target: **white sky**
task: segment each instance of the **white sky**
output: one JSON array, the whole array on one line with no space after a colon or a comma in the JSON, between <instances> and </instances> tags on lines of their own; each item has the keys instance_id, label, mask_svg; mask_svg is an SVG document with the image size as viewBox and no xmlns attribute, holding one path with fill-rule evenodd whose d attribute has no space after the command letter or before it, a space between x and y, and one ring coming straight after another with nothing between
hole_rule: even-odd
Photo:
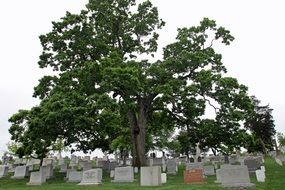
<instances>
[{"instance_id":1,"label":"white sky","mask_svg":"<svg viewBox=\"0 0 285 190\"><path fill-rule=\"evenodd\" d=\"M176 31L178 27L197 25L204 17L208 17L217 21L217 24L225 27L230 30L236 39L231 45L218 49L223 56L223 61L227 68L230 76L236 77L242 83L248 86L250 95L254 95L260 100L262 104L270 104L270 107L274 109L273 115L275 120L276 130L285 133L284 127L285 119L282 113L285 109L285 91L282 83L285 81L285 68L284 61L285 27L284 23L285 13L283 0L237 0L233 1L225 0L168 0L151 0L158 7L161 18L166 21L166 25L161 32L160 42L163 46L173 41L176 35ZM86 6L87 0L29 0L25 1L19 0L0 0L0 22L1 26L0 35L0 156L6 149L6 144L10 138L8 131L9 125L8 118L20 109L28 109L37 104L39 101L32 97L33 87L37 85L39 79L47 72L39 68L37 64L38 58L41 53L41 47L38 36L51 31L51 21L57 21L64 16L66 11L77 13Z\"/></svg>"}]
</instances>

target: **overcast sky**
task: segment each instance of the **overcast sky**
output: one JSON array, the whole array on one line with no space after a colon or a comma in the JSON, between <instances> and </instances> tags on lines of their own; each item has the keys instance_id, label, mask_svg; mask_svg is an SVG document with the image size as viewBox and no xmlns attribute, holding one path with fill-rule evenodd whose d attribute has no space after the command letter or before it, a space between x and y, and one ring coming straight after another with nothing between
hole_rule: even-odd
<instances>
[{"instance_id":1,"label":"overcast sky","mask_svg":"<svg viewBox=\"0 0 285 190\"><path fill-rule=\"evenodd\" d=\"M270 107L274 109L273 114L277 131L281 132L285 132L284 126L285 118L282 113L285 111L285 101L284 103L285 91L283 85L285 78L284 52L285 36L285 27L284 23L285 13L283 0L237 0L233 1L225 0L168 0L153 0L154 5L158 7L161 18L166 21L166 25L160 33L161 35L159 43L163 45L170 43L175 39L177 28L196 25L205 17L216 20L217 24L225 27L230 30L236 40L229 46L223 47L218 50L223 56L223 61L227 68L229 75L237 78L241 84L242 83L249 87L249 94L254 95L260 100L262 104L270 104ZM33 87L37 85L39 79L47 72L38 68L37 64L38 58L41 53L41 47L38 36L51 31L51 21L57 21L64 16L66 11L77 13L84 8L88 0L0 0L0 21L1 26L0 35L0 150L0 157L6 149L6 143L10 140L8 118L20 109L28 109L37 104L38 100L32 97Z\"/></svg>"}]
</instances>

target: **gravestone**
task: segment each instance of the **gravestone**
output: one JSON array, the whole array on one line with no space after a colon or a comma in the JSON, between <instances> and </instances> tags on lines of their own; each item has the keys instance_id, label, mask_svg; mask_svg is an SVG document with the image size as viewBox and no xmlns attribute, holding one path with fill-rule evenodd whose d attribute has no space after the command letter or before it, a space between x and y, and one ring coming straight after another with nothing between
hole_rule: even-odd
<instances>
[{"instance_id":1,"label":"gravestone","mask_svg":"<svg viewBox=\"0 0 285 190\"><path fill-rule=\"evenodd\" d=\"M261 166L261 170L265 172L266 170L265 171L265 166Z\"/></svg>"},{"instance_id":2,"label":"gravestone","mask_svg":"<svg viewBox=\"0 0 285 190\"><path fill-rule=\"evenodd\" d=\"M110 172L110 178L114 178L115 174L115 172L116 171L112 170Z\"/></svg>"},{"instance_id":3,"label":"gravestone","mask_svg":"<svg viewBox=\"0 0 285 190\"><path fill-rule=\"evenodd\" d=\"M229 164L234 164L238 162L239 162L239 160L237 156L238 155L231 155L229 158Z\"/></svg>"},{"instance_id":4,"label":"gravestone","mask_svg":"<svg viewBox=\"0 0 285 190\"><path fill-rule=\"evenodd\" d=\"M115 161L111 161L109 164L109 170L108 168L109 171L114 170L115 170L115 169L118 165L119 164Z\"/></svg>"},{"instance_id":5,"label":"gravestone","mask_svg":"<svg viewBox=\"0 0 285 190\"><path fill-rule=\"evenodd\" d=\"M162 185L163 183L167 183L167 174L165 173L161 173L161 181Z\"/></svg>"},{"instance_id":6,"label":"gravestone","mask_svg":"<svg viewBox=\"0 0 285 190\"><path fill-rule=\"evenodd\" d=\"M133 182L134 180L134 174L133 167L128 166L126 167L119 167L115 168L115 174L113 183L114 182Z\"/></svg>"},{"instance_id":7,"label":"gravestone","mask_svg":"<svg viewBox=\"0 0 285 190\"><path fill-rule=\"evenodd\" d=\"M279 158L275 158L276 163L280 165L281 167L283 164L283 163Z\"/></svg>"},{"instance_id":8,"label":"gravestone","mask_svg":"<svg viewBox=\"0 0 285 190\"><path fill-rule=\"evenodd\" d=\"M241 188L254 187L255 185L251 183L250 182L249 174L248 169L246 166L238 166L240 167L234 166L236 167L229 168L225 168L221 169L220 175L220 179L223 187L236 188Z\"/></svg>"},{"instance_id":9,"label":"gravestone","mask_svg":"<svg viewBox=\"0 0 285 190\"><path fill-rule=\"evenodd\" d=\"M96 168L102 168L104 170L109 171L110 167L110 161L108 160L97 160L96 164Z\"/></svg>"},{"instance_id":10,"label":"gravestone","mask_svg":"<svg viewBox=\"0 0 285 190\"><path fill-rule=\"evenodd\" d=\"M46 182L46 178L45 173L42 169L42 171L34 172L32 172L30 176L30 180L28 184L27 182L27 185L41 185Z\"/></svg>"},{"instance_id":11,"label":"gravestone","mask_svg":"<svg viewBox=\"0 0 285 190\"><path fill-rule=\"evenodd\" d=\"M260 168L261 164L261 163L257 161L257 160L253 158L254 159L245 159L244 162L244 166L245 164L248 168L248 170L250 174L254 174L256 170Z\"/></svg>"},{"instance_id":12,"label":"gravestone","mask_svg":"<svg viewBox=\"0 0 285 190\"><path fill-rule=\"evenodd\" d=\"M132 164L132 159L126 159L126 164L127 166L131 166Z\"/></svg>"},{"instance_id":13,"label":"gravestone","mask_svg":"<svg viewBox=\"0 0 285 190\"><path fill-rule=\"evenodd\" d=\"M78 157L74 155L71 155L71 160L69 166L74 167L76 167L78 163Z\"/></svg>"},{"instance_id":14,"label":"gravestone","mask_svg":"<svg viewBox=\"0 0 285 190\"><path fill-rule=\"evenodd\" d=\"M66 173L68 168L68 165L67 164L63 164L61 165L60 166L60 171L58 172L62 173Z\"/></svg>"},{"instance_id":15,"label":"gravestone","mask_svg":"<svg viewBox=\"0 0 285 190\"><path fill-rule=\"evenodd\" d=\"M29 176L29 174L28 167L26 166L17 166L15 169L15 171L14 176L10 177L13 179L22 179L28 176Z\"/></svg>"},{"instance_id":16,"label":"gravestone","mask_svg":"<svg viewBox=\"0 0 285 190\"><path fill-rule=\"evenodd\" d=\"M82 167L83 171L91 170L92 168L92 163L90 162L82 162Z\"/></svg>"},{"instance_id":17,"label":"gravestone","mask_svg":"<svg viewBox=\"0 0 285 190\"><path fill-rule=\"evenodd\" d=\"M229 157L230 156L226 155L224 157L224 162L225 164L229 164Z\"/></svg>"},{"instance_id":18,"label":"gravestone","mask_svg":"<svg viewBox=\"0 0 285 190\"><path fill-rule=\"evenodd\" d=\"M65 175L64 180L68 180L69 178L69 173L72 171L77 171L74 169L67 169L66 176Z\"/></svg>"},{"instance_id":19,"label":"gravestone","mask_svg":"<svg viewBox=\"0 0 285 190\"><path fill-rule=\"evenodd\" d=\"M140 174L140 185L143 186L160 186L162 184L161 181L161 167L159 166L152 166L148 167L141 167Z\"/></svg>"},{"instance_id":20,"label":"gravestone","mask_svg":"<svg viewBox=\"0 0 285 190\"><path fill-rule=\"evenodd\" d=\"M53 169L52 165L45 165L47 166L42 166L40 167L40 171L41 171L45 172L46 179L51 179L49 178L53 177Z\"/></svg>"},{"instance_id":21,"label":"gravestone","mask_svg":"<svg viewBox=\"0 0 285 190\"><path fill-rule=\"evenodd\" d=\"M265 172L262 170L256 170L255 173L256 173L256 177L258 182L265 182Z\"/></svg>"},{"instance_id":22,"label":"gravestone","mask_svg":"<svg viewBox=\"0 0 285 190\"><path fill-rule=\"evenodd\" d=\"M0 165L0 178L4 177L8 175L8 171L9 167L6 165Z\"/></svg>"},{"instance_id":23,"label":"gravestone","mask_svg":"<svg viewBox=\"0 0 285 190\"><path fill-rule=\"evenodd\" d=\"M86 161L88 161L89 163L90 159L90 156L84 156L83 160Z\"/></svg>"},{"instance_id":24,"label":"gravestone","mask_svg":"<svg viewBox=\"0 0 285 190\"><path fill-rule=\"evenodd\" d=\"M181 162L181 164L186 164L187 162L187 156L183 156L179 157L179 162ZM193 157L193 161L194 163L194 159Z\"/></svg>"},{"instance_id":25,"label":"gravestone","mask_svg":"<svg viewBox=\"0 0 285 190\"><path fill-rule=\"evenodd\" d=\"M81 181L78 185L98 185L102 183L102 170L101 168L98 168L89 170L83 172L82 180Z\"/></svg>"},{"instance_id":26,"label":"gravestone","mask_svg":"<svg viewBox=\"0 0 285 190\"><path fill-rule=\"evenodd\" d=\"M206 165L208 166L203 166L204 171L204 175L208 176L215 175L215 170L213 165Z\"/></svg>"},{"instance_id":27,"label":"gravestone","mask_svg":"<svg viewBox=\"0 0 285 190\"><path fill-rule=\"evenodd\" d=\"M163 164L163 158L153 158L153 162L152 166L162 166Z\"/></svg>"},{"instance_id":28,"label":"gravestone","mask_svg":"<svg viewBox=\"0 0 285 190\"><path fill-rule=\"evenodd\" d=\"M222 169L217 169L216 172L216 179L215 183L221 183L221 175Z\"/></svg>"},{"instance_id":29,"label":"gravestone","mask_svg":"<svg viewBox=\"0 0 285 190\"><path fill-rule=\"evenodd\" d=\"M153 158L147 158L146 162L147 164L147 166L153 166Z\"/></svg>"},{"instance_id":30,"label":"gravestone","mask_svg":"<svg viewBox=\"0 0 285 190\"><path fill-rule=\"evenodd\" d=\"M168 160L166 165L167 169L167 174L175 174L176 176L177 170L177 165L176 160Z\"/></svg>"},{"instance_id":31,"label":"gravestone","mask_svg":"<svg viewBox=\"0 0 285 190\"><path fill-rule=\"evenodd\" d=\"M134 167L134 173L138 173L138 167Z\"/></svg>"},{"instance_id":32,"label":"gravestone","mask_svg":"<svg viewBox=\"0 0 285 190\"><path fill-rule=\"evenodd\" d=\"M26 166L27 166L29 171L33 171L34 170L34 166L33 159L29 159L26 164Z\"/></svg>"},{"instance_id":33,"label":"gravestone","mask_svg":"<svg viewBox=\"0 0 285 190\"><path fill-rule=\"evenodd\" d=\"M81 182L83 173L82 171L70 171L69 173L67 182Z\"/></svg>"},{"instance_id":34,"label":"gravestone","mask_svg":"<svg viewBox=\"0 0 285 190\"><path fill-rule=\"evenodd\" d=\"M48 158L44 158L43 161L42 166L52 165L53 163L53 159Z\"/></svg>"},{"instance_id":35,"label":"gravestone","mask_svg":"<svg viewBox=\"0 0 285 190\"><path fill-rule=\"evenodd\" d=\"M203 169L195 169L191 170L185 170L184 173L184 183L189 184L197 184L204 183Z\"/></svg>"},{"instance_id":36,"label":"gravestone","mask_svg":"<svg viewBox=\"0 0 285 190\"><path fill-rule=\"evenodd\" d=\"M221 183L221 175L222 169L234 169L239 168L242 166L240 165L236 165L224 164L220 166L220 169L216 170L216 179L218 179L214 182L217 183ZM243 166L241 167L245 167L247 166Z\"/></svg>"},{"instance_id":37,"label":"gravestone","mask_svg":"<svg viewBox=\"0 0 285 190\"><path fill-rule=\"evenodd\" d=\"M22 161L22 159L20 158L16 158L14 162L14 165L19 166L17 165L21 165Z\"/></svg>"},{"instance_id":38,"label":"gravestone","mask_svg":"<svg viewBox=\"0 0 285 190\"><path fill-rule=\"evenodd\" d=\"M59 167L60 166L64 164L65 162L63 158L60 158L58 162Z\"/></svg>"},{"instance_id":39,"label":"gravestone","mask_svg":"<svg viewBox=\"0 0 285 190\"><path fill-rule=\"evenodd\" d=\"M203 165L201 162L196 162L192 163L187 163L186 166L186 170L201 169L202 169Z\"/></svg>"}]
</instances>

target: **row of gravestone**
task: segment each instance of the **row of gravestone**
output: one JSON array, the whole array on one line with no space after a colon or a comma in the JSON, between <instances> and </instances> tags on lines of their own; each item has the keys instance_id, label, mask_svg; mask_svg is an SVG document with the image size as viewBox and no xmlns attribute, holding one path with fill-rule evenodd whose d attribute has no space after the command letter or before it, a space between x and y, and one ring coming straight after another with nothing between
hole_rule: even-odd
<instances>
[{"instance_id":1,"label":"row of gravestone","mask_svg":"<svg viewBox=\"0 0 285 190\"><path fill-rule=\"evenodd\" d=\"M221 182L223 186L230 187L245 187L254 186L250 182L249 178L249 174L247 166L237 165L223 165L220 169L217 170L217 182ZM67 173L67 181L72 182L80 182L80 185L89 184L96 184L101 183L102 177L102 169L98 168L85 171L73 171L69 170ZM203 165L204 169L200 168L201 167L200 163L192 164L187 164L184 174L184 183L203 183L204 175L207 175L205 171L208 170L204 168L211 168L211 173L208 173L208 175L213 175L213 166L204 166ZM142 186L149 186L161 185L163 177L162 176L160 166L155 166L151 167L142 167L141 170L140 181ZM53 175L53 170L51 165L46 166L42 166L39 172L33 172L31 173L29 185L39 185L43 183ZM115 170L114 182L133 182L134 178L134 169L131 167L116 167ZM28 171L26 166L18 166L15 171L13 178L17 179L22 178L28 175Z\"/></svg>"},{"instance_id":2,"label":"row of gravestone","mask_svg":"<svg viewBox=\"0 0 285 190\"><path fill-rule=\"evenodd\" d=\"M250 157L245 159L244 159L241 165L237 165L225 164L221 165L220 169L217 169L216 172L217 183L221 183L225 187L250 187L255 185L250 182L249 174L256 174L257 181L261 182L265 182L265 167L260 165L265 161L259 157ZM184 172L184 183L204 183L204 175L213 175L215 172L215 168L212 166L204 166L200 163L191 163L186 165L186 169Z\"/></svg>"},{"instance_id":3,"label":"row of gravestone","mask_svg":"<svg viewBox=\"0 0 285 190\"><path fill-rule=\"evenodd\" d=\"M83 172L75 171L71 171L67 173L67 177L66 177L68 182L81 182L77 185L80 185L99 184L102 183L102 169L100 168L95 168L97 169L88 170ZM140 185L143 186L157 186L161 185L163 181L166 181L166 174L161 174L161 167L159 166L152 166L150 167L141 167L140 174ZM134 171L133 167L128 166L126 167L116 167L114 171L114 180L112 180L112 182L121 183L130 183L134 182Z\"/></svg>"}]
</instances>

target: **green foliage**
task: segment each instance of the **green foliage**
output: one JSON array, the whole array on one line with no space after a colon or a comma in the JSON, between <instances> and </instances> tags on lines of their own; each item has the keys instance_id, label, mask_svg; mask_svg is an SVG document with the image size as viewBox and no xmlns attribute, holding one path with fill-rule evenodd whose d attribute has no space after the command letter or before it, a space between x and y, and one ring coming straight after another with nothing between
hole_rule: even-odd
<instances>
[{"instance_id":1,"label":"green foliage","mask_svg":"<svg viewBox=\"0 0 285 190\"><path fill-rule=\"evenodd\" d=\"M285 135L284 134L279 132L278 134L277 132L277 137L279 145L280 146L285 146Z\"/></svg>"},{"instance_id":2,"label":"green foliage","mask_svg":"<svg viewBox=\"0 0 285 190\"><path fill-rule=\"evenodd\" d=\"M9 141L6 145L7 145L8 153L14 155L18 152L17 151L21 145L22 144L17 143L13 141Z\"/></svg>"},{"instance_id":3,"label":"green foliage","mask_svg":"<svg viewBox=\"0 0 285 190\"><path fill-rule=\"evenodd\" d=\"M39 84L35 87L34 96L41 99L41 104L27 111L21 111L13 116L10 120L12 124L10 131L13 140L22 143L21 154L39 154L43 156L50 150L75 145L75 149L70 151L82 150L86 152L99 148L105 151L126 151L131 150L139 166L144 164L144 157L149 148L164 149L171 145L184 152L190 152L184 148L201 144L202 148L213 148L225 151L230 151L237 147L236 143L242 141L243 135L239 124L251 108L251 102L247 95L247 88L239 83L236 79L224 76L226 69L222 62L222 55L216 52L213 47L214 43L230 44L235 38L223 27L217 26L216 22L207 18L203 19L198 26L178 29L178 33L175 42L168 45L163 49L163 59L152 62L138 58L145 54L152 55L157 51L158 30L165 24L158 16L157 8L152 6L151 1L145 1L139 4L134 0L90 0L85 9L78 14L67 13L59 22L53 22L52 32L39 36L43 50L38 63L41 68L50 67L56 72L54 76L46 76L39 80ZM204 120L205 108L210 105L216 112L215 120ZM181 135L174 144L169 145L168 141L176 129L182 129ZM209 134L208 129L212 131L214 135ZM60 146L54 146L60 141Z\"/></svg>"},{"instance_id":4,"label":"green foliage","mask_svg":"<svg viewBox=\"0 0 285 190\"><path fill-rule=\"evenodd\" d=\"M273 109L270 108L269 105L264 106L260 106L260 101L258 100L254 97L252 97L252 101L254 105L254 111L250 114L248 116L244 125L246 128L250 130L252 134L255 141L259 142L259 146L261 147L255 150L262 149L262 152L266 154L267 150L272 150L274 145L273 142L274 137L276 133L275 129L274 128L275 126L272 114Z\"/></svg>"}]
</instances>

